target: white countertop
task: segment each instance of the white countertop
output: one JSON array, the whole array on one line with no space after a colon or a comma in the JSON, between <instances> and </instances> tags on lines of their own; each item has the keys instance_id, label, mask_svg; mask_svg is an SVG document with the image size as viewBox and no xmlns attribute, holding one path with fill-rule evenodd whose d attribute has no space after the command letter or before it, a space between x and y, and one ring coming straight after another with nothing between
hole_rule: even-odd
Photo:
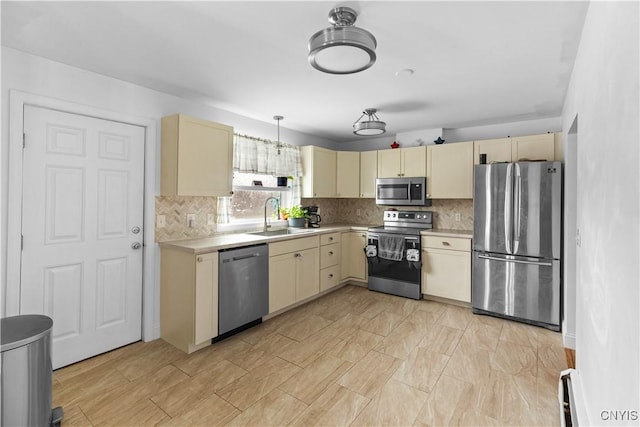
<instances>
[{"instance_id":1,"label":"white countertop","mask_svg":"<svg viewBox=\"0 0 640 427\"><path fill-rule=\"evenodd\" d=\"M454 237L469 238L469 239L473 238L473 230L466 230L444 229L430 229L432 230L421 231L421 235L425 236L428 235L433 235L443 237Z\"/></svg>"},{"instance_id":2,"label":"white countertop","mask_svg":"<svg viewBox=\"0 0 640 427\"><path fill-rule=\"evenodd\" d=\"M158 244L162 247L167 247L197 254L211 252L236 247L259 244L306 237L333 232L352 231L366 231L369 226L361 225L339 224L335 225L327 225L317 228L302 229L293 234L266 236L255 235L247 232L243 233L221 234L210 237L194 239L163 242Z\"/></svg>"}]
</instances>

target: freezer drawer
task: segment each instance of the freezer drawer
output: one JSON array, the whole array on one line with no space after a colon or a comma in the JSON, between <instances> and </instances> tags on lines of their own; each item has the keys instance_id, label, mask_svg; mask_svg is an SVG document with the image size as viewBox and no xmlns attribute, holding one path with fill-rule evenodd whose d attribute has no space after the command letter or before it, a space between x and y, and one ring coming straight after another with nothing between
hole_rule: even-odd
<instances>
[{"instance_id":1,"label":"freezer drawer","mask_svg":"<svg viewBox=\"0 0 640 427\"><path fill-rule=\"evenodd\" d=\"M499 255L473 251L472 290L472 306L475 312L483 312L500 316L513 318L555 330L559 330L560 317L560 261L534 258Z\"/></svg>"}]
</instances>

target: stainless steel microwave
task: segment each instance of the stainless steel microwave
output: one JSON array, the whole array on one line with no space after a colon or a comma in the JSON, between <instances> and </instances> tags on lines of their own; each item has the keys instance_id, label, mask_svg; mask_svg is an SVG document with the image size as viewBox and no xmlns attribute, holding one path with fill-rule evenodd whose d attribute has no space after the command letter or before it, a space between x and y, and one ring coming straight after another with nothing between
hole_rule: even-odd
<instances>
[{"instance_id":1,"label":"stainless steel microwave","mask_svg":"<svg viewBox=\"0 0 640 427\"><path fill-rule=\"evenodd\" d=\"M426 177L401 177L399 178L380 178L376 179L376 205L406 206L431 206L431 200L427 198L427 181Z\"/></svg>"}]
</instances>

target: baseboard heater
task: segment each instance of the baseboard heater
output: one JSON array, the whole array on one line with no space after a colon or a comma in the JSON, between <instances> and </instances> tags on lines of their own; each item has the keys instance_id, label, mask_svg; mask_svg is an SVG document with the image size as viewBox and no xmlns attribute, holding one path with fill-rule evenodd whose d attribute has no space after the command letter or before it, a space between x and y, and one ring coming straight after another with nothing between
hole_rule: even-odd
<instances>
[{"instance_id":1,"label":"baseboard heater","mask_svg":"<svg viewBox=\"0 0 640 427\"><path fill-rule=\"evenodd\" d=\"M578 420L577 416L574 392L574 387L572 381L572 371L575 375L575 370L571 369L567 369L560 373L558 388L558 394L560 409L560 417L561 427L567 427L578 426Z\"/></svg>"}]
</instances>

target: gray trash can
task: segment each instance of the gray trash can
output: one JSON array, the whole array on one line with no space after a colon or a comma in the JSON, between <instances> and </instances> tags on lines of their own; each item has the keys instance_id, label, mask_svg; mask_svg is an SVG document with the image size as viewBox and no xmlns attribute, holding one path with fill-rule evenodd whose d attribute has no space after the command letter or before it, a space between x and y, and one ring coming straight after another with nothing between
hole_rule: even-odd
<instances>
[{"instance_id":1,"label":"gray trash can","mask_svg":"<svg viewBox=\"0 0 640 427\"><path fill-rule=\"evenodd\" d=\"M53 323L51 318L41 315L21 315L0 319L0 333L1 343L0 347L1 371L1 426L40 426L59 425L62 419L62 408L57 408L52 412L52 381L51 346L51 331Z\"/></svg>"}]
</instances>

